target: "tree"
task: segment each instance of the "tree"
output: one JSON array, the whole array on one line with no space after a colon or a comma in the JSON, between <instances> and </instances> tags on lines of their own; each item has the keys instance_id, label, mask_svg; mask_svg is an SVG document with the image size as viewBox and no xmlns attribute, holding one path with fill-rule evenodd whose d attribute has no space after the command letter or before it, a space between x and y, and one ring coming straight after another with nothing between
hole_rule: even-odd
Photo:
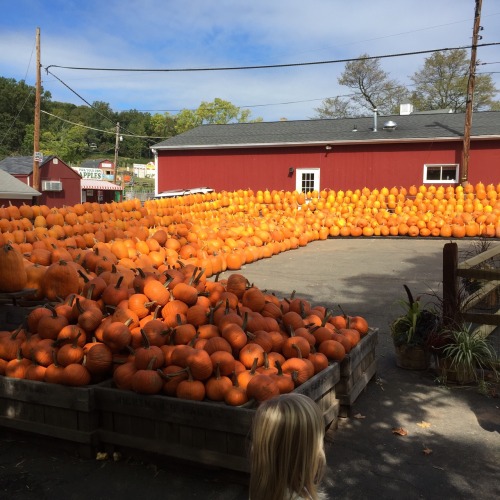
<instances>
[{"instance_id":1,"label":"tree","mask_svg":"<svg viewBox=\"0 0 500 500\"><path fill-rule=\"evenodd\" d=\"M151 116L150 123L150 132L151 136L155 137L159 140L162 140L171 137L175 134L175 117L167 112L163 114L157 113Z\"/></svg>"},{"instance_id":2,"label":"tree","mask_svg":"<svg viewBox=\"0 0 500 500\"><path fill-rule=\"evenodd\" d=\"M203 124L225 124L234 122L241 123L252 121L262 121L261 117L254 120L249 120L251 112L247 109L242 110L228 101L223 100L219 98L215 98L213 102L202 102L196 110L182 109L175 117L175 132L179 134Z\"/></svg>"},{"instance_id":3,"label":"tree","mask_svg":"<svg viewBox=\"0 0 500 500\"><path fill-rule=\"evenodd\" d=\"M389 74L382 70L379 59L368 59L368 54L362 54L357 60L346 63L344 71L338 79L339 84L346 86L354 91L352 101L362 110L372 111L377 108L382 114L390 114L394 112L398 109L400 103L406 101L408 92L406 88L395 80L389 78Z\"/></svg>"},{"instance_id":4,"label":"tree","mask_svg":"<svg viewBox=\"0 0 500 500\"><path fill-rule=\"evenodd\" d=\"M343 98L337 97L323 99L321 107L315 108L316 114L315 118L325 119L326 118L345 118L352 117L356 116L356 112L355 108L350 100Z\"/></svg>"},{"instance_id":5,"label":"tree","mask_svg":"<svg viewBox=\"0 0 500 500\"><path fill-rule=\"evenodd\" d=\"M27 132L26 126L34 121L35 92L35 88L26 84L24 80L18 82L14 79L0 77L0 156L4 156L21 153L25 136ZM41 95L41 106L45 107L48 99L50 99L50 93L42 90Z\"/></svg>"},{"instance_id":6,"label":"tree","mask_svg":"<svg viewBox=\"0 0 500 500\"><path fill-rule=\"evenodd\" d=\"M466 106L469 63L465 49L452 49L454 50L435 52L425 60L423 68L413 74L410 78L415 83L415 88L409 100L417 110L451 109L455 112L464 112ZM484 74L475 76L475 84L473 104L474 111L491 109L495 104L494 97L498 91L495 87L491 75Z\"/></svg>"},{"instance_id":7,"label":"tree","mask_svg":"<svg viewBox=\"0 0 500 500\"><path fill-rule=\"evenodd\" d=\"M84 158L88 148L85 136L86 132L84 128L77 126L67 126L57 134L50 131L42 132L40 140L40 149L44 152L44 156L55 155L62 159L68 163L74 163Z\"/></svg>"},{"instance_id":8,"label":"tree","mask_svg":"<svg viewBox=\"0 0 500 500\"><path fill-rule=\"evenodd\" d=\"M390 79L389 74L382 70L379 59L369 59L369 54L362 54L357 60L346 63L344 71L338 79L338 83L347 87L354 92L349 99L338 97L325 99L320 107L315 108L317 118L342 118L359 116L376 109L382 114L389 114L397 112L400 104L408 99L408 92L406 88L394 79Z\"/></svg>"}]
</instances>

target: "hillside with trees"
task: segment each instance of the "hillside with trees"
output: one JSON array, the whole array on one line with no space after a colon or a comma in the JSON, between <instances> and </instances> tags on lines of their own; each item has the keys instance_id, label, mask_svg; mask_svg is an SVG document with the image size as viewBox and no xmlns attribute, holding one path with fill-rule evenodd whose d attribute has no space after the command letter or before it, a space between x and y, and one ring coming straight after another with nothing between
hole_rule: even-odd
<instances>
[{"instance_id":1,"label":"hillside with trees","mask_svg":"<svg viewBox=\"0 0 500 500\"><path fill-rule=\"evenodd\" d=\"M212 102L202 102L196 110L184 109L175 116L169 113L155 114L133 110L114 112L108 103L97 101L88 106L52 101L50 93L42 90L41 102L40 149L45 156L56 155L71 165L77 165L85 158L113 158L116 138L116 123L120 124L120 134L124 140L120 141L119 150L120 154L119 165L126 163L145 163L152 158L149 146L202 124L209 123L220 124L234 122L260 121L261 119L250 120L250 111L236 107L230 102L217 98ZM35 87L29 86L23 81L0 77L0 159L10 156L28 156L33 154Z\"/></svg>"}]
</instances>

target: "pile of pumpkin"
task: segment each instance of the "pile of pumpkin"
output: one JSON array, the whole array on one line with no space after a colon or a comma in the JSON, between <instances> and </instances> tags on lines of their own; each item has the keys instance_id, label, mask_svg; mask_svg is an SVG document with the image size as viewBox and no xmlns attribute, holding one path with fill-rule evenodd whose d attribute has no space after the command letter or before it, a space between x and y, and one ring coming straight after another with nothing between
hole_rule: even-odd
<instances>
[{"instance_id":1,"label":"pile of pumpkin","mask_svg":"<svg viewBox=\"0 0 500 500\"><path fill-rule=\"evenodd\" d=\"M325 368L333 361L341 361L369 330L366 320L360 316L332 315L324 306L312 306L307 300L296 297L281 299L252 285L240 274L232 274L223 282L207 280L202 270L192 264L162 272L118 272L116 268L96 273L76 271L75 264L59 261L50 266L46 292L52 300L49 304L34 308L28 315L25 323L13 331L0 331L0 375L80 387L112 377L117 388L144 394L164 394L184 399L224 401L229 405L241 405L253 400L261 401L280 393L291 391ZM23 267L22 256L5 244L0 250L10 258L9 276L2 270L3 278L13 280Z\"/></svg>"},{"instance_id":2,"label":"pile of pumpkin","mask_svg":"<svg viewBox=\"0 0 500 500\"><path fill-rule=\"evenodd\" d=\"M37 288L45 268L61 259L74 261L88 268L87 260L99 260L98 267L109 268L113 263L129 269L178 267L179 261L203 268L207 277L229 270L240 270L243 265L331 237L385 236L438 237L454 238L469 237L500 237L500 186L477 184L464 186L416 186L395 188L315 191L306 193L264 190L255 192L248 190L191 195L171 199L151 200L142 205L138 199L102 204L88 202L60 208L27 205L0 207L0 245L9 244L23 254L30 273L30 287Z\"/></svg>"}]
</instances>

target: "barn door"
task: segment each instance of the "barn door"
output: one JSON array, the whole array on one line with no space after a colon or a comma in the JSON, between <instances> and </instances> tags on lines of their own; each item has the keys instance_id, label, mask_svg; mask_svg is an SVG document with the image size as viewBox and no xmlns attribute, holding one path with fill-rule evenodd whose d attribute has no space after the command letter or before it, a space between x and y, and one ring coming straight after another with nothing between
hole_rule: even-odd
<instances>
[{"instance_id":1,"label":"barn door","mask_svg":"<svg viewBox=\"0 0 500 500\"><path fill-rule=\"evenodd\" d=\"M299 192L310 192L315 190L318 191L320 190L320 168L296 168L296 190Z\"/></svg>"}]
</instances>

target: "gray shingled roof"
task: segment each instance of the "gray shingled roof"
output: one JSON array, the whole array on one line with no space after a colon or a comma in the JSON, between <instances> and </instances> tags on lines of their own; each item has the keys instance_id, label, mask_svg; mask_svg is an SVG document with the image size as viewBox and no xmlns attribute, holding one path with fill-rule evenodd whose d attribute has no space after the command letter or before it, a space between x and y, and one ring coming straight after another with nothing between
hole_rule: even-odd
<instances>
[{"instance_id":1,"label":"gray shingled roof","mask_svg":"<svg viewBox=\"0 0 500 500\"><path fill-rule=\"evenodd\" d=\"M424 114L417 113L408 115L379 116L377 120L377 132L373 131L374 117L269 122L241 123L222 125L203 125L156 144L151 148L160 149L182 149L199 148L276 146L339 143L398 141L414 141L432 139L460 139L464 134L465 114L461 113ZM491 136L500 138L500 112L477 112L473 115L471 136ZM397 127L393 131L384 130L384 123L391 120L397 123Z\"/></svg>"},{"instance_id":2,"label":"gray shingled roof","mask_svg":"<svg viewBox=\"0 0 500 500\"><path fill-rule=\"evenodd\" d=\"M0 170L0 198L5 199L28 199L35 196L41 196L40 192L29 186L4 170Z\"/></svg>"},{"instance_id":3,"label":"gray shingled roof","mask_svg":"<svg viewBox=\"0 0 500 500\"><path fill-rule=\"evenodd\" d=\"M99 168L101 163L107 161L111 161L104 158L100 159L87 159L82 161L80 165L81 168Z\"/></svg>"},{"instance_id":4,"label":"gray shingled roof","mask_svg":"<svg viewBox=\"0 0 500 500\"><path fill-rule=\"evenodd\" d=\"M32 173L33 169L33 156L14 156L12 157L8 157L0 161L0 170L13 174L28 175ZM45 163L49 162L54 156L53 155L44 157L42 162L40 166L42 167Z\"/></svg>"}]
</instances>

